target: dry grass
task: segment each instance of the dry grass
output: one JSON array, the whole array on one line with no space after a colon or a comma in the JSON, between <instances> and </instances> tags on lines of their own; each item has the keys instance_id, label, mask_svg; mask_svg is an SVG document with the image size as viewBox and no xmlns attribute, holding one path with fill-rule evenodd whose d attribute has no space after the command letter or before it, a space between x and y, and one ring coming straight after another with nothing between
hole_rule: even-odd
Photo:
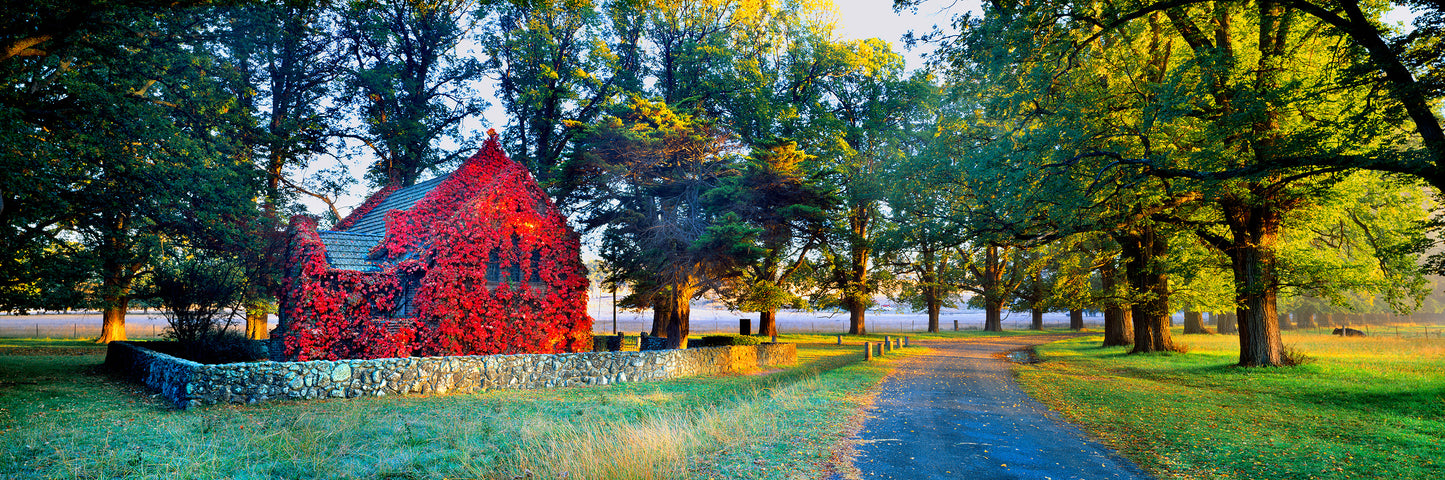
<instances>
[{"instance_id":1,"label":"dry grass","mask_svg":"<svg viewBox=\"0 0 1445 480\"><path fill-rule=\"evenodd\" d=\"M817 478L827 466L832 447L842 440L848 419L868 390L886 374L890 361L863 363L857 345L833 346L832 336L784 336L781 340L800 342L799 366L768 373L596 387L526 391L490 391L481 394L212 406L185 411L173 410L141 386L94 371L103 350L87 355L0 355L0 478L475 478L498 479L551 478Z\"/></svg>"}]
</instances>

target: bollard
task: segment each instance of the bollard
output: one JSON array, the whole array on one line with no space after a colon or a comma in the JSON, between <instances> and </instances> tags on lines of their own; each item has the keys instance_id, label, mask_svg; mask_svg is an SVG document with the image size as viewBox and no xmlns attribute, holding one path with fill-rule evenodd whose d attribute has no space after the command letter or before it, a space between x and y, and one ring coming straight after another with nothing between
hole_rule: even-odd
<instances>
[{"instance_id":1,"label":"bollard","mask_svg":"<svg viewBox=\"0 0 1445 480\"><path fill-rule=\"evenodd\" d=\"M873 356L873 351L871 342L865 342L863 343L864 347L864 356L865 361L871 361Z\"/></svg>"},{"instance_id":2,"label":"bollard","mask_svg":"<svg viewBox=\"0 0 1445 480\"><path fill-rule=\"evenodd\" d=\"M904 336L903 339L903 345L904 347L908 347L909 345L909 338L908 336Z\"/></svg>"},{"instance_id":3,"label":"bollard","mask_svg":"<svg viewBox=\"0 0 1445 480\"><path fill-rule=\"evenodd\" d=\"M958 331L959 329L959 324L958 320L954 320L953 323L953 331Z\"/></svg>"},{"instance_id":4,"label":"bollard","mask_svg":"<svg viewBox=\"0 0 1445 480\"><path fill-rule=\"evenodd\" d=\"M840 335L836 335L836 345L842 345L842 338L841 333Z\"/></svg>"},{"instance_id":5,"label":"bollard","mask_svg":"<svg viewBox=\"0 0 1445 480\"><path fill-rule=\"evenodd\" d=\"M891 350L891 346L892 342L889 336L885 335L882 344L881 350L884 355Z\"/></svg>"},{"instance_id":6,"label":"bollard","mask_svg":"<svg viewBox=\"0 0 1445 480\"><path fill-rule=\"evenodd\" d=\"M751 324L750 319L746 318L740 318L739 334L744 336L751 335Z\"/></svg>"},{"instance_id":7,"label":"bollard","mask_svg":"<svg viewBox=\"0 0 1445 480\"><path fill-rule=\"evenodd\" d=\"M771 343L776 344L777 342L777 335L772 335L771 338Z\"/></svg>"}]
</instances>

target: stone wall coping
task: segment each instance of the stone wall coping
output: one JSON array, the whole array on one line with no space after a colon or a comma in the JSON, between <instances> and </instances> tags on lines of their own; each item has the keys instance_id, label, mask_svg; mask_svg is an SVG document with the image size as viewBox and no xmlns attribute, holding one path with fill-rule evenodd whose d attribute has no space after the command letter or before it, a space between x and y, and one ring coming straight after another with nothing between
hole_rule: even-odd
<instances>
[{"instance_id":1,"label":"stone wall coping","mask_svg":"<svg viewBox=\"0 0 1445 480\"><path fill-rule=\"evenodd\" d=\"M251 403L276 399L308 399L421 394L466 393L495 388L519 389L595 385L637 381L654 381L688 376L731 373L762 367L788 365L796 362L796 346L792 344L705 347L689 349L542 354L528 353L485 355L296 361L265 361L219 364L203 364L156 351L134 343L121 341L110 344L105 365L114 370L121 371L155 389L180 408L209 403Z\"/></svg>"}]
</instances>

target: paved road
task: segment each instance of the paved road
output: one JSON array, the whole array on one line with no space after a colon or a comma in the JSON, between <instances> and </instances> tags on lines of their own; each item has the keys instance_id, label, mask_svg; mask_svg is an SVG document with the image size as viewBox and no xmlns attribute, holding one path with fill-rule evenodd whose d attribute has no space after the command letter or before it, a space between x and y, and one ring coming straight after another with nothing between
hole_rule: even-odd
<instances>
[{"instance_id":1,"label":"paved road","mask_svg":"<svg viewBox=\"0 0 1445 480\"><path fill-rule=\"evenodd\" d=\"M934 350L935 354L908 359L884 384L860 432L855 465L866 479L1144 479L1150 476L1112 450L1087 438L1078 428L1049 414L1047 408L1022 392L1013 380L1010 363L996 357L998 353L1069 337L1049 335L917 342Z\"/></svg>"}]
</instances>

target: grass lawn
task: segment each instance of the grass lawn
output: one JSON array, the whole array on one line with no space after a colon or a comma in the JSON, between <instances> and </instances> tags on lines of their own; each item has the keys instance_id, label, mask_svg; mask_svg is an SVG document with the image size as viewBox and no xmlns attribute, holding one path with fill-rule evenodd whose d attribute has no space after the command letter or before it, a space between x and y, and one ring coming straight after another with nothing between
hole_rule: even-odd
<instances>
[{"instance_id":1,"label":"grass lawn","mask_svg":"<svg viewBox=\"0 0 1445 480\"><path fill-rule=\"evenodd\" d=\"M1182 335L1176 329L1174 339L1190 348L1187 354L1127 355L1124 347L1100 348L1101 337L1085 337L1038 347L1043 362L1018 369L1018 378L1024 389L1070 419L1078 422L1145 468L1165 478L1356 478L1445 479L1445 358L1445 340L1385 336L1346 338L1311 332L1284 332L1284 344L1314 360L1302 366L1283 368L1237 368L1238 338L1230 335Z\"/></svg>"},{"instance_id":2,"label":"grass lawn","mask_svg":"<svg viewBox=\"0 0 1445 480\"><path fill-rule=\"evenodd\" d=\"M897 358L921 351L916 347L875 362L861 362L860 341L881 339L881 335L845 338L847 345L835 347L832 335L782 335L779 341L799 343L799 366L757 374L592 387L523 391L496 390L477 394L208 406L185 411L175 410L145 387L97 371L106 350L78 340L0 340L0 478L576 478L816 478L821 476L854 415ZM939 336L975 336L977 332L959 332Z\"/></svg>"}]
</instances>

